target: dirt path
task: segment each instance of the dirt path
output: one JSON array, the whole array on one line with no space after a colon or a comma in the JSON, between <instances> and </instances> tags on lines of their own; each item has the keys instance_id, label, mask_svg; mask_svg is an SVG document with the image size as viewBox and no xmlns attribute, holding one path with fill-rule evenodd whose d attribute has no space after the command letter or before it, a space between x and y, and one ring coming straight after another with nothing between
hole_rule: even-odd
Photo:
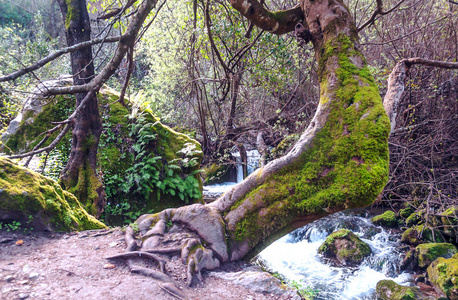
<instances>
[{"instance_id":1,"label":"dirt path","mask_svg":"<svg viewBox=\"0 0 458 300\"><path fill-rule=\"evenodd\" d=\"M110 262L116 267L108 269L106 257L123 252L125 246L123 232L118 229L108 231L104 230L98 231L64 234L56 233L37 233L25 234L21 232L10 232L0 230L0 299L144 299L176 299L163 291L153 279L130 273L123 262ZM167 273L173 277L177 286L191 299L258 299L262 300L279 299L285 300L297 297L255 291L238 284L212 276L209 272L204 273L204 287L196 287L188 288L185 284L185 270L179 259L175 258L166 265ZM216 271L220 273L241 271L247 268L246 264L239 262L226 265ZM23 240L23 245L15 245L18 240ZM149 262L142 262L146 267Z\"/></svg>"}]
</instances>

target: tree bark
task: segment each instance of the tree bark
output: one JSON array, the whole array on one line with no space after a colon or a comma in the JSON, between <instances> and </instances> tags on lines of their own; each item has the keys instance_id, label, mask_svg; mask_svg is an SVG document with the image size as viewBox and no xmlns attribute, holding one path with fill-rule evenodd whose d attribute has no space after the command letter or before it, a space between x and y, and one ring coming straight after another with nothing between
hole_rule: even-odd
<instances>
[{"instance_id":1,"label":"tree bark","mask_svg":"<svg viewBox=\"0 0 458 300\"><path fill-rule=\"evenodd\" d=\"M97 175L97 150L102 129L98 106L98 101L95 93L91 92L90 98L85 106L75 119L73 124L72 145L69 159L61 174L60 181L61 185L67 190L74 194L85 206L85 208L89 213L98 217L103 211L105 203L105 195L102 182ZM59 0L59 2L66 29L66 33L67 45L70 47L77 44L91 40L91 26L85 0ZM71 53L71 63L74 86L88 84L95 77L92 53L92 47L85 47ZM79 106L81 102L85 97L87 93L78 93L76 96L76 102L75 107Z\"/></svg>"},{"instance_id":2,"label":"tree bark","mask_svg":"<svg viewBox=\"0 0 458 300\"><path fill-rule=\"evenodd\" d=\"M199 279L201 268L213 268L221 263L254 256L277 238L305 224L331 213L351 208L364 207L372 203L382 191L388 179L389 165L388 145L387 141L390 130L389 120L384 110L377 86L365 63L365 58L359 50L356 26L348 10L341 0L303 0L301 6L305 20L304 27L309 28L318 65L320 88L320 100L315 116L292 150L285 156L269 163L256 171L213 203L205 205L196 204L140 217L137 222L144 241L142 248L153 250L162 244L164 237L186 231L195 237L191 240L182 240L182 261L188 264L188 271L196 272ZM230 2L248 18L251 12L257 19L249 19L257 26L264 19L272 24L276 20L269 11L250 9L251 1ZM181 226L180 230L171 229L169 233L164 225L168 222ZM287 28L279 23L278 28Z\"/></svg>"}]
</instances>

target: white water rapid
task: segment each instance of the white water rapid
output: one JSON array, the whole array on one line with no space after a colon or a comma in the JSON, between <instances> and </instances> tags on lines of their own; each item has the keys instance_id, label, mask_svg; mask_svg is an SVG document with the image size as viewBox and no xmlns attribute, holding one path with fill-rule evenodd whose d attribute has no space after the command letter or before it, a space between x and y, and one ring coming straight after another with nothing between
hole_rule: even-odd
<instances>
[{"instance_id":1,"label":"white water rapid","mask_svg":"<svg viewBox=\"0 0 458 300\"><path fill-rule=\"evenodd\" d=\"M351 212L343 212L334 214L311 223L281 238L262 251L257 258L272 272L277 272L282 275L288 280L297 282L320 293L313 299L340 300L375 299L374 293L377 282L384 279L391 279L400 284L408 285L412 279L410 274L399 272L399 266L402 259L398 246L399 234L395 234L373 224L365 217ZM372 254L364 260L359 267L336 266L322 258L317 252L318 247L325 241L327 235L341 228L345 228L351 230L370 246Z\"/></svg>"}]
</instances>

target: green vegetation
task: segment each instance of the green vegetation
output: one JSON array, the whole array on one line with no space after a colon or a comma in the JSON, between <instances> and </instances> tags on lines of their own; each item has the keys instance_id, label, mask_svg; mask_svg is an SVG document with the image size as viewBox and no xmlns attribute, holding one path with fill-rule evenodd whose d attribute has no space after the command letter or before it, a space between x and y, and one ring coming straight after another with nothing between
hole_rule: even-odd
<instances>
[{"instance_id":1,"label":"green vegetation","mask_svg":"<svg viewBox=\"0 0 458 300\"><path fill-rule=\"evenodd\" d=\"M135 104L130 108L126 108L116 101L120 95L106 87L98 94L103 121L103 131L100 142L100 164L108 202L103 217L108 224L129 224L141 214L196 201L202 198L201 191L202 185L198 171L202 157L199 143L185 135L177 132L164 125L155 117L150 109ZM51 122L62 121L71 112L74 101L72 96L58 96L43 100L42 107L38 110L30 110L25 113L17 132L6 140L4 150L8 152L31 150L43 137L38 135L47 129ZM71 140L71 133L67 133L63 140L52 153L54 158L52 173L56 175L61 171L56 165L62 166L70 152ZM85 197L85 208L93 213L91 197ZM56 135L55 132L44 145L49 144ZM143 102L142 98L136 101Z\"/></svg>"}]
</instances>

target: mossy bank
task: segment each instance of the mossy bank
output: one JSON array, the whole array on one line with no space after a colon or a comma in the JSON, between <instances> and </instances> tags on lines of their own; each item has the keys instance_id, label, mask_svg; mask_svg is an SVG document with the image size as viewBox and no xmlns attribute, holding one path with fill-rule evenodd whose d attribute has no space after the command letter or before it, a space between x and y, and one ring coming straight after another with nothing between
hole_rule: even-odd
<instances>
[{"instance_id":1,"label":"mossy bank","mask_svg":"<svg viewBox=\"0 0 458 300\"><path fill-rule=\"evenodd\" d=\"M56 181L41 175L29 169L24 168L17 165L12 161L0 156L0 220L4 222L13 221L20 221L23 225L27 223L36 229L43 229L57 231L64 231L98 229L105 228L106 226L87 213L83 208L74 195L62 189Z\"/></svg>"}]
</instances>

